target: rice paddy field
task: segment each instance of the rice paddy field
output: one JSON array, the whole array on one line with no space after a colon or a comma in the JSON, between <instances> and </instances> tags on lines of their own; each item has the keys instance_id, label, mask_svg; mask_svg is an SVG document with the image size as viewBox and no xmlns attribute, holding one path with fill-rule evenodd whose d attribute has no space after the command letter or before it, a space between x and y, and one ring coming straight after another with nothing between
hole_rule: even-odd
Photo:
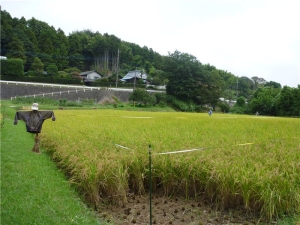
<instances>
[{"instance_id":1,"label":"rice paddy field","mask_svg":"<svg viewBox=\"0 0 300 225\"><path fill-rule=\"evenodd\" d=\"M84 195L88 202L96 207L105 202L109 202L113 204L125 204L128 200L128 193L144 194L149 192L149 150L151 150L152 186L153 192L161 192L167 196L179 196L189 199L205 199L221 209L235 209L242 208L250 212L257 212L263 219L270 220L300 213L300 120L295 118L281 118L224 114L214 114L210 116L206 113L150 112L106 110L60 110L55 112L57 121L45 120L41 136L41 144L68 176L70 181Z\"/></svg>"}]
</instances>

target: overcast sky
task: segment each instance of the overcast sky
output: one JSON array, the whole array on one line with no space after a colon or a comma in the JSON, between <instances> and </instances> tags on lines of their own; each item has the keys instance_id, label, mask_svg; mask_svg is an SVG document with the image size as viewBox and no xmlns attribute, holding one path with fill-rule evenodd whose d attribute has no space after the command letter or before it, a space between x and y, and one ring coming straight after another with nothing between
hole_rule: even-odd
<instances>
[{"instance_id":1,"label":"overcast sky","mask_svg":"<svg viewBox=\"0 0 300 225\"><path fill-rule=\"evenodd\" d=\"M74 0L70 1L64 0L0 0L2 10L6 10L13 17L21 18L23 15L26 20L33 18L45 22L56 29L61 28L67 36L74 31L81 31L88 28L94 32L113 34L122 40L150 48L162 55L168 55L168 52L172 53L176 50L193 55L203 64L209 63L219 69L226 70L239 77L246 76L250 78L254 76L261 77L268 81L273 81L296 88L300 81L300 31L299 27L300 15L300 0L294 0L159 0Z\"/></svg>"}]
</instances>

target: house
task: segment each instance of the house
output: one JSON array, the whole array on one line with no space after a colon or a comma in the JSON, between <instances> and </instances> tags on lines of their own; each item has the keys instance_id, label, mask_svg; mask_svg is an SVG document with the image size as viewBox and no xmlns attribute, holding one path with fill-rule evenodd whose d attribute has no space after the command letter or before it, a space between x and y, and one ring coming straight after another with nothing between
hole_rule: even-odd
<instances>
[{"instance_id":1,"label":"house","mask_svg":"<svg viewBox=\"0 0 300 225\"><path fill-rule=\"evenodd\" d=\"M228 100L224 98L219 98L222 102L226 103L231 107L235 105L236 103L236 101L234 100Z\"/></svg>"},{"instance_id":2,"label":"house","mask_svg":"<svg viewBox=\"0 0 300 225\"><path fill-rule=\"evenodd\" d=\"M140 79L142 79L144 83L145 81L146 83L147 75L144 71L136 70L134 71L129 71L121 80L121 81L131 83L133 83L136 78L136 82Z\"/></svg>"},{"instance_id":3,"label":"house","mask_svg":"<svg viewBox=\"0 0 300 225\"><path fill-rule=\"evenodd\" d=\"M100 74L97 72L93 70L94 71L89 71L83 72L79 74L81 78L82 78L85 83L94 82L98 79L100 79L102 77L101 74Z\"/></svg>"}]
</instances>

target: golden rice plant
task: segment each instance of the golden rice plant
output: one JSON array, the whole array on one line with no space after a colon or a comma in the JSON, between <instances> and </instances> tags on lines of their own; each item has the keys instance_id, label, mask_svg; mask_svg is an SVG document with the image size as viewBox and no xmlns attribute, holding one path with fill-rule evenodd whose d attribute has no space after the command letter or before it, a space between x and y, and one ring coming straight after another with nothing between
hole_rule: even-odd
<instances>
[{"instance_id":1,"label":"golden rice plant","mask_svg":"<svg viewBox=\"0 0 300 225\"><path fill-rule=\"evenodd\" d=\"M153 191L163 191L165 195L183 195L187 198L204 198L216 204L222 208L232 208L243 207L248 210L257 212L267 219L300 212L300 128L300 119L278 118L255 116L241 116L226 114L215 114L210 117L205 114L170 112L171 113L104 110L87 110L77 111L68 110L55 112L57 119L56 123L45 121L43 128L42 145L69 177L70 181L84 194L88 201L97 206L104 201L108 200L116 204L126 203L128 191L142 194L149 191L149 175L148 146L152 145L152 169ZM192 151L181 151L195 149Z\"/></svg>"}]
</instances>

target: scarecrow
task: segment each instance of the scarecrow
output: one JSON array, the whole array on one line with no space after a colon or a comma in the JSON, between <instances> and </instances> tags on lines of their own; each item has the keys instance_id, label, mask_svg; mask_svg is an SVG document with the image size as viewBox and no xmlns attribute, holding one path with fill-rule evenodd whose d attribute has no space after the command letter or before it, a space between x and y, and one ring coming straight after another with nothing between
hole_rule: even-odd
<instances>
[{"instance_id":1,"label":"scarecrow","mask_svg":"<svg viewBox=\"0 0 300 225\"><path fill-rule=\"evenodd\" d=\"M32 108L31 106L32 111L20 111L16 112L14 121L14 125L17 125L18 121L19 120L23 120L26 124L26 128L27 132L34 133L35 135L35 143L33 148L32 151L38 153L40 152L39 147L39 138L38 133L41 133L42 126L44 121L47 119L52 118L52 121L55 121L55 116L53 111L39 111L38 108L38 103L33 103Z\"/></svg>"}]
</instances>

